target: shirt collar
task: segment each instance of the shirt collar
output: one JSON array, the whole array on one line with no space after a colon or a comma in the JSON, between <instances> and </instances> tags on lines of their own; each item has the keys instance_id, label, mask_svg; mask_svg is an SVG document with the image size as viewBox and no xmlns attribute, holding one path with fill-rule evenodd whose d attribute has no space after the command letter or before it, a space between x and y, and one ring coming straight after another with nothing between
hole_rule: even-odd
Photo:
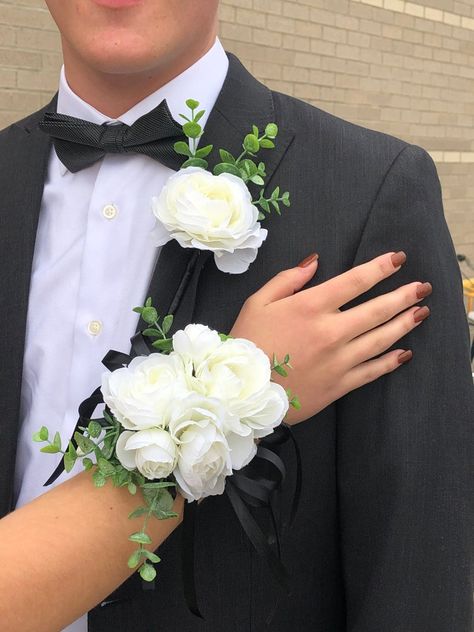
<instances>
[{"instance_id":1,"label":"shirt collar","mask_svg":"<svg viewBox=\"0 0 474 632\"><path fill-rule=\"evenodd\" d=\"M197 100L205 113L199 123L204 127L211 110L214 106L225 79L227 73L229 61L220 41L217 37L215 42L208 52L182 73L135 105L117 119L111 119L77 96L68 85L64 65L61 70L58 95L57 112L92 122L98 124L120 122L131 125L139 118L156 107L165 99L173 117L179 123L183 122L179 114L186 111L185 101L190 98Z\"/></svg>"}]
</instances>

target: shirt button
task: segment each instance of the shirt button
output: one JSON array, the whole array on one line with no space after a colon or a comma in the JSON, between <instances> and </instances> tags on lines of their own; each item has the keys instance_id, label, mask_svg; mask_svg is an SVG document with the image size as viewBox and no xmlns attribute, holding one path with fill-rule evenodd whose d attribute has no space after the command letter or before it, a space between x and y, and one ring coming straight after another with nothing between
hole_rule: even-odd
<instances>
[{"instance_id":1,"label":"shirt button","mask_svg":"<svg viewBox=\"0 0 474 632\"><path fill-rule=\"evenodd\" d=\"M112 204L108 204L103 207L102 211L103 215L105 218L110 220L115 218L118 212L118 210L116 206Z\"/></svg>"},{"instance_id":2,"label":"shirt button","mask_svg":"<svg viewBox=\"0 0 474 632\"><path fill-rule=\"evenodd\" d=\"M88 323L87 328L88 333L93 336L96 336L100 334L102 330L102 325L101 321L97 320L93 320Z\"/></svg>"}]
</instances>

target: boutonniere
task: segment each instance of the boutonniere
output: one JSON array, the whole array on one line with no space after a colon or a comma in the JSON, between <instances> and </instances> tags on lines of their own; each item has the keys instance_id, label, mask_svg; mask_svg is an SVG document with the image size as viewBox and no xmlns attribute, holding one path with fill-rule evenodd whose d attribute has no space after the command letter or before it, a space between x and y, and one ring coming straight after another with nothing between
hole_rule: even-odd
<instances>
[{"instance_id":1,"label":"boutonniere","mask_svg":"<svg viewBox=\"0 0 474 632\"><path fill-rule=\"evenodd\" d=\"M219 149L220 161L210 172L206 159L213 150L213 144L198 149L198 141L204 132L199 122L206 111L199 109L199 102L189 99L186 104L190 111L188 116L181 114L184 120L183 131L189 142L179 141L173 146L176 152L186 158L180 170L169 178L158 197L154 198L152 204L153 212L157 220L154 236L157 245L161 246L175 238L182 247L212 251L218 270L230 273L243 273L256 258L258 250L267 236L267 230L261 227L261 222L272 209L280 215L282 206L290 207L289 192L280 192L280 187L276 187L269 197L265 197L264 188L260 189L259 195L254 199L249 188L249 184L264 187L266 174L264 162L256 160L260 150L272 150L279 130L275 123L268 123L262 133L255 124L243 140L241 154L235 158L227 149Z\"/></svg>"},{"instance_id":2,"label":"boutonniere","mask_svg":"<svg viewBox=\"0 0 474 632\"><path fill-rule=\"evenodd\" d=\"M101 386L79 408L80 417L73 436L64 450L59 432L52 435L44 425L33 437L34 441L46 443L41 452L63 454L63 461L48 482L52 483L63 470L70 472L79 459L86 470L91 470L94 484L99 488L109 481L116 487L126 487L133 496L140 488L144 502L128 517L143 520L143 526L128 537L138 545L128 562L130 568L138 567L143 580L152 581L156 574L153 564L160 560L147 546L152 542L146 531L148 520L173 518L173 488L178 489L188 503L227 492L233 504L238 493L237 476L254 458L265 461L263 472L257 474L252 488L247 486L242 502L266 504L262 501L276 490L285 470L277 455L257 443L267 436L289 433L282 423L290 405L299 409L299 399L271 380L272 370L286 377L290 356L272 362L254 343L245 339L235 339L200 324L191 324L168 337L174 318L170 315L161 318L148 298L144 306L135 308L149 327L131 341L142 355L132 357L116 352L109 352L103 362L110 370L103 374ZM90 418L100 401L106 404L101 418ZM276 466L277 476L274 480L268 478L268 469ZM255 524L248 537L260 528ZM230 476L235 482L227 485Z\"/></svg>"}]
</instances>

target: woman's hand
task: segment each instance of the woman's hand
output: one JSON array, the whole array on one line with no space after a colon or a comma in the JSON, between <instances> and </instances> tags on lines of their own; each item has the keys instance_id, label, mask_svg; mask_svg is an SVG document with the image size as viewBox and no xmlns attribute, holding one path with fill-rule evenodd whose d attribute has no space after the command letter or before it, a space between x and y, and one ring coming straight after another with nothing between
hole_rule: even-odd
<instances>
[{"instance_id":1,"label":"woman's hand","mask_svg":"<svg viewBox=\"0 0 474 632\"><path fill-rule=\"evenodd\" d=\"M401 338L420 324L430 313L428 307L413 307L432 293L430 283L414 282L345 311L338 309L367 291L379 282L397 272L406 260L405 254L401 252L385 254L315 287L299 291L315 274L318 262L317 254L310 256L296 267L279 273L245 302L229 335L250 339L271 357L275 354L280 362L288 352L292 368L286 379L274 374L274 379L297 395L301 402L301 410L290 409L286 421L293 424L307 419L347 393L396 369L411 359L411 351L400 349L384 353Z\"/></svg>"}]
</instances>

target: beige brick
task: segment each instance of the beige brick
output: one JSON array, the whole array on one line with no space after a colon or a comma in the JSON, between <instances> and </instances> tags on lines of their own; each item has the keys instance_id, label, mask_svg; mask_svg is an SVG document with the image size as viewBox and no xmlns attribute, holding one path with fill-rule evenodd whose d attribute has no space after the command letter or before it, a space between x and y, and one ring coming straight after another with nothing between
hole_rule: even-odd
<instances>
[{"instance_id":1,"label":"beige brick","mask_svg":"<svg viewBox=\"0 0 474 632\"><path fill-rule=\"evenodd\" d=\"M406 2L405 5L405 12L410 15L412 15L418 17L423 17L424 15L424 10L422 6L410 2Z\"/></svg>"},{"instance_id":2,"label":"beige brick","mask_svg":"<svg viewBox=\"0 0 474 632\"><path fill-rule=\"evenodd\" d=\"M385 9L398 12L403 12L405 9L405 2L402 0L384 0L384 1L383 5Z\"/></svg>"}]
</instances>

